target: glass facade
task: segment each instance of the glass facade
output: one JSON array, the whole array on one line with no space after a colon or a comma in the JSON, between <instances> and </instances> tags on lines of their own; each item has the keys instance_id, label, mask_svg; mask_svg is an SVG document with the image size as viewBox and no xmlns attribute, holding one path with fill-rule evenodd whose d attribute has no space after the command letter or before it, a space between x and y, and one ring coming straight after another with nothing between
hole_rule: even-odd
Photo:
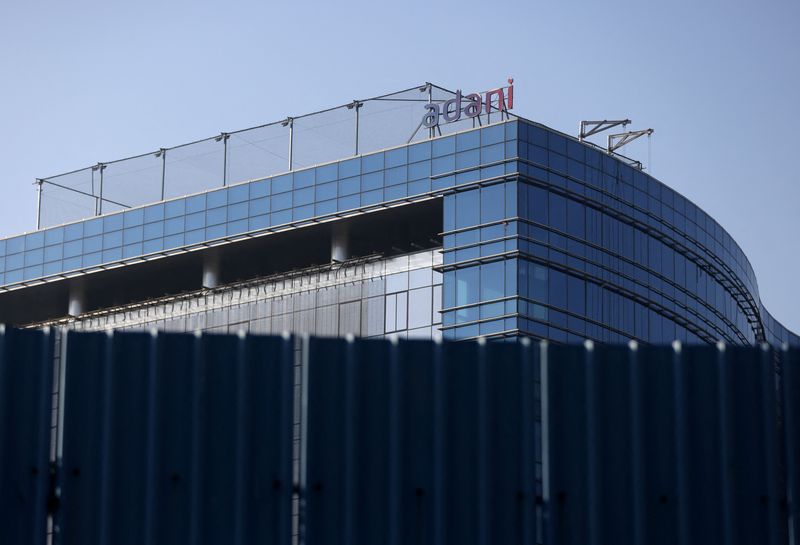
<instances>
[{"instance_id":1,"label":"glass facade","mask_svg":"<svg viewBox=\"0 0 800 545\"><path fill-rule=\"evenodd\" d=\"M666 342L676 339L690 343L723 341L740 345L762 341L798 344L798 339L770 316L760 303L755 276L741 249L713 219L678 193L614 156L545 127L521 119L504 122L268 178L154 204L0 241L0 284L6 289L18 284L228 240L282 230L312 222L430 198L443 198L441 329L445 338L460 339L484 335L526 335L570 343L587 338L603 342ZM386 298L385 331L411 330L425 295Z\"/></svg>"},{"instance_id":2,"label":"glass facade","mask_svg":"<svg viewBox=\"0 0 800 545\"><path fill-rule=\"evenodd\" d=\"M194 332L279 334L286 332L342 337L350 334L361 337L378 338L383 337L440 339L442 274L433 269L442 263L439 251L425 251L390 258L351 263L340 266L301 271L286 275L223 287L211 293L192 293L92 314L70 323L71 328L84 331L112 329L125 330L157 329L175 332Z\"/></svg>"}]
</instances>

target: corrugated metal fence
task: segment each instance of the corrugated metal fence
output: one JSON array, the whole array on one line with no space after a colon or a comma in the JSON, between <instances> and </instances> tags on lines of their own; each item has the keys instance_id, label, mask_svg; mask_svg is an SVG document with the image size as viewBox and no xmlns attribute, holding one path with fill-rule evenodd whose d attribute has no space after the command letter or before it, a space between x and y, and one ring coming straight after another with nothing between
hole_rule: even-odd
<instances>
[{"instance_id":1,"label":"corrugated metal fence","mask_svg":"<svg viewBox=\"0 0 800 545\"><path fill-rule=\"evenodd\" d=\"M0 335L0 543L126 544L159 543L457 544L522 543L797 543L800 455L800 359L797 351L725 347L612 347L372 341L262 337L72 333L61 343L64 369L63 416L56 463L49 462L54 334L8 330ZM48 514L58 531L48 536Z\"/></svg>"}]
</instances>

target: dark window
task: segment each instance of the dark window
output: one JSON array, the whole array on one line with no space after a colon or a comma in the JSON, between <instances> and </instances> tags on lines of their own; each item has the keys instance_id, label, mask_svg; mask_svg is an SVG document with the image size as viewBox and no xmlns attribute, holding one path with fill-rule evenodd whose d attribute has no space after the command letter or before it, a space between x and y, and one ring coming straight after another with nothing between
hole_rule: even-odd
<instances>
[{"instance_id":1,"label":"dark window","mask_svg":"<svg viewBox=\"0 0 800 545\"><path fill-rule=\"evenodd\" d=\"M559 195L550 192L549 199L549 211L550 225L555 228L564 231L566 230L566 199Z\"/></svg>"}]
</instances>

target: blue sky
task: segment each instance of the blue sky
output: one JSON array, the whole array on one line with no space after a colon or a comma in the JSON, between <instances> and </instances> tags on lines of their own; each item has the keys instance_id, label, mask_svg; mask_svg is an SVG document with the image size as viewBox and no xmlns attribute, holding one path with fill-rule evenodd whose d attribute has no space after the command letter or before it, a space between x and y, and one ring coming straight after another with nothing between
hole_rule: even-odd
<instances>
[{"instance_id":1,"label":"blue sky","mask_svg":"<svg viewBox=\"0 0 800 545\"><path fill-rule=\"evenodd\" d=\"M800 333L800 246L800 176L795 165L795 127L800 116L800 3L796 2L485 2L213 2L140 2L124 4L77 2L7 2L0 6L0 188L0 237L35 228L33 179L320 109L430 81L450 88L485 89L514 76L516 113L573 134L580 119L630 117L634 128L655 128L649 151L645 141L632 145L626 152L651 165L651 173L695 202L719 221L741 245L757 273L762 300L776 318Z\"/></svg>"}]
</instances>

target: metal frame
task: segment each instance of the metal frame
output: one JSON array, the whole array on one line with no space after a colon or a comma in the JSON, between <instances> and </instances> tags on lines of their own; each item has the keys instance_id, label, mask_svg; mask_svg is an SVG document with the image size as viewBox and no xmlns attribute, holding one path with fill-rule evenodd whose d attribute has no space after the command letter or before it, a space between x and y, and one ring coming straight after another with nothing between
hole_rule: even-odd
<instances>
[{"instance_id":1,"label":"metal frame","mask_svg":"<svg viewBox=\"0 0 800 545\"><path fill-rule=\"evenodd\" d=\"M633 141L643 136L650 136L655 130L649 127L648 129L608 135L608 140L607 149L609 154Z\"/></svg>"},{"instance_id":2,"label":"metal frame","mask_svg":"<svg viewBox=\"0 0 800 545\"><path fill-rule=\"evenodd\" d=\"M579 141L583 142L585 138L612 128L618 126L622 125L624 129L627 125L631 123L631 119L625 119L621 120L613 120L587 121L585 120L580 122L579 133Z\"/></svg>"}]
</instances>

